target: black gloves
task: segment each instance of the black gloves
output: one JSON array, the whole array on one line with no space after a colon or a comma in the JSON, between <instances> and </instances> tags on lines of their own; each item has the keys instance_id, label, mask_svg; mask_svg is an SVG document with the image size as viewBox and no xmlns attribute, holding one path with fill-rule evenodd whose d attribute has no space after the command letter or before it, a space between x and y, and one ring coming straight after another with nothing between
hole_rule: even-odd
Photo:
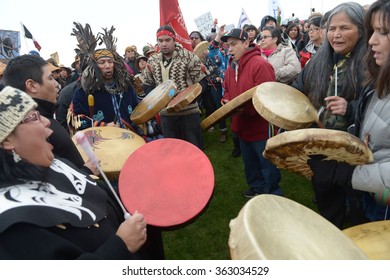
<instances>
[{"instance_id":1,"label":"black gloves","mask_svg":"<svg viewBox=\"0 0 390 280\"><path fill-rule=\"evenodd\" d=\"M351 181L353 172L355 167L343 162L338 162L334 160L325 160L323 155L313 155L307 162L313 172L312 182L314 185L329 186L337 186L341 187L352 188L352 184Z\"/></svg>"}]
</instances>

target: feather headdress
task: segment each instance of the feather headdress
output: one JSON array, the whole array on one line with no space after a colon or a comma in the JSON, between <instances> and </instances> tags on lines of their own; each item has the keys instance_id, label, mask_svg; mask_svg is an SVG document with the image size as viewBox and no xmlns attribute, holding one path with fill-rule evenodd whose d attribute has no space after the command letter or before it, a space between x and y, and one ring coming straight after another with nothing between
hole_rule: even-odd
<instances>
[{"instance_id":1,"label":"feather headdress","mask_svg":"<svg viewBox=\"0 0 390 280\"><path fill-rule=\"evenodd\" d=\"M98 33L96 37L95 37L89 24L86 24L84 28L80 23L74 22L75 26L71 35L75 35L78 42L78 48L74 50L80 58L80 68L82 69L81 86L87 94L93 94L95 91L106 88L107 91L114 94L118 94L126 91L131 80L124 66L124 59L116 52L116 44L117 40L113 35L115 28L112 26L110 30L103 28L103 33ZM114 62L114 73L115 87L109 89L105 87L104 79L98 67L94 58L94 53L95 55L97 45L101 46L104 42L105 46L105 49L109 51L113 56Z\"/></svg>"}]
</instances>

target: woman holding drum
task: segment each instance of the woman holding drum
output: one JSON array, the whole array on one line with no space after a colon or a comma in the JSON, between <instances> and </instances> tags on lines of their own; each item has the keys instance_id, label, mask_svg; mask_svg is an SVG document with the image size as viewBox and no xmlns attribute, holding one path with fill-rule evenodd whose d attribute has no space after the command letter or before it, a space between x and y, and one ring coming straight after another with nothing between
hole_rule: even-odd
<instances>
[{"instance_id":1,"label":"woman holding drum","mask_svg":"<svg viewBox=\"0 0 390 280\"><path fill-rule=\"evenodd\" d=\"M52 132L49 128L49 120L36 111L37 104L25 92L7 86L0 93L0 202L0 259L133 259L146 258L141 252L145 249L140 249L146 241L146 222L142 214L136 213L125 221L122 212L118 204L105 189L89 176L68 161L54 157L52 152L53 146L46 141Z\"/></svg>"},{"instance_id":2,"label":"woman holding drum","mask_svg":"<svg viewBox=\"0 0 390 280\"><path fill-rule=\"evenodd\" d=\"M345 131L353 122L356 103L363 88L362 84L364 72L361 61L366 51L366 36L364 30L364 11L362 6L355 2L341 3L330 11L327 26L327 38L316 54L307 64L292 86L307 95L311 102L321 114L320 119L325 128ZM346 207L346 192L340 188L338 188L331 184L325 186L313 180L313 186L320 214L339 227L343 227ZM355 204L351 203L351 209Z\"/></svg>"},{"instance_id":3,"label":"woman holding drum","mask_svg":"<svg viewBox=\"0 0 390 280\"><path fill-rule=\"evenodd\" d=\"M358 106L355 124L355 133L363 140L368 141L368 146L373 151L374 162L370 164L351 166L344 163L339 163L331 161L312 160L308 161L314 172L313 181L323 184L336 184L337 187L365 191L360 202L364 209L366 218L370 221L389 219L388 206L390 183L390 84L389 76L390 66L390 0L378 0L371 5L365 17L365 26L367 33L368 51L364 59L367 68L365 84L367 86L363 93ZM375 193L382 201L375 200ZM383 204L387 201L387 206Z\"/></svg>"}]
</instances>

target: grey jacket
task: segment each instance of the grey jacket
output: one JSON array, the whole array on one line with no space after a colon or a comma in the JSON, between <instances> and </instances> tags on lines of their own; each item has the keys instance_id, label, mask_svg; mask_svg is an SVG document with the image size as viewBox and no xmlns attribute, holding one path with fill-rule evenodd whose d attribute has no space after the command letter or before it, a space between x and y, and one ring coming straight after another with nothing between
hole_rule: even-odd
<instances>
[{"instance_id":1,"label":"grey jacket","mask_svg":"<svg viewBox=\"0 0 390 280\"><path fill-rule=\"evenodd\" d=\"M280 43L277 48L272 54L267 57L266 55L262 54L262 57L270 63L273 67L275 71L276 79L277 82L285 83L287 84L291 83L300 72L301 70L301 66L295 51L291 48Z\"/></svg>"},{"instance_id":2,"label":"grey jacket","mask_svg":"<svg viewBox=\"0 0 390 280\"><path fill-rule=\"evenodd\" d=\"M374 93L365 110L363 119L359 131L360 138L364 141L366 134L369 133L369 139L368 144L373 153L374 161L370 164L360 165L355 168L352 178L352 185L354 189L377 193L381 191L385 188L390 188L390 95L387 95L384 99L379 99L376 93Z\"/></svg>"}]
</instances>

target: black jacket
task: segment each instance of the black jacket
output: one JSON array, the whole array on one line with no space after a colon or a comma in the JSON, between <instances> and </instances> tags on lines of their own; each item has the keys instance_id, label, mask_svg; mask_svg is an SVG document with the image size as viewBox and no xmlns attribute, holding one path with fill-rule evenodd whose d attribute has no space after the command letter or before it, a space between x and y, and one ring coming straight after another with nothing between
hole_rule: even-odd
<instances>
[{"instance_id":1,"label":"black jacket","mask_svg":"<svg viewBox=\"0 0 390 280\"><path fill-rule=\"evenodd\" d=\"M43 260L56 259L130 259L141 258L142 250L136 255L128 251L125 243L116 234L117 229L124 218L120 207L112 197L111 193L105 189L104 185L99 184L66 160L55 159L52 165L45 173L45 183L32 180L17 184L13 183L1 182L0 191L0 197L3 206L0 212L0 259L39 259Z\"/></svg>"},{"instance_id":2,"label":"black jacket","mask_svg":"<svg viewBox=\"0 0 390 280\"><path fill-rule=\"evenodd\" d=\"M49 119L50 121L50 127L53 131L48 140L53 146L53 152L56 156L67 159L74 164L79 168L83 169L89 173L92 173L88 168L84 167L84 161L72 140L68 132L61 126L59 122L53 119L53 116L55 108L55 104L41 99L33 99L38 105L37 109L41 115Z\"/></svg>"},{"instance_id":3,"label":"black jacket","mask_svg":"<svg viewBox=\"0 0 390 280\"><path fill-rule=\"evenodd\" d=\"M67 117L68 109L71 103L72 103L73 97L75 93L81 86L81 85L80 81L76 80L69 84L60 91L60 93L56 107L56 119L66 130L67 128Z\"/></svg>"}]
</instances>

